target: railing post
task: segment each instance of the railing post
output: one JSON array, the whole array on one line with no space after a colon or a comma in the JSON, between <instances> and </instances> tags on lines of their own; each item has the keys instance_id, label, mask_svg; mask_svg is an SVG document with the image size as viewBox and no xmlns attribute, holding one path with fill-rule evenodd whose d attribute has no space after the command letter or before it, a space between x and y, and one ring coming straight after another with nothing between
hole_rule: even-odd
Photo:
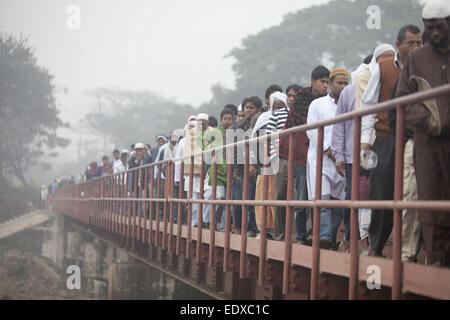
<instances>
[{"instance_id":1,"label":"railing post","mask_svg":"<svg viewBox=\"0 0 450 320\"><path fill-rule=\"evenodd\" d=\"M194 171L193 173L194 167L194 158L195 157L191 156L190 163L189 181L188 204L188 209L187 226L187 230L186 251L186 259L190 259L191 255L191 247L192 227L192 201L191 201L193 194L193 181Z\"/></svg>"},{"instance_id":2,"label":"railing post","mask_svg":"<svg viewBox=\"0 0 450 320\"><path fill-rule=\"evenodd\" d=\"M209 267L215 267L215 261L214 257L215 251L215 229L216 225L215 220L215 212L216 206L213 202L210 206L211 215L210 213L210 232L209 255ZM212 175L211 180L212 178L212 195L211 199L214 201L216 200L217 184L217 159L216 152L212 151L213 158L213 162L212 167L213 165Z\"/></svg>"},{"instance_id":3,"label":"railing post","mask_svg":"<svg viewBox=\"0 0 450 320\"><path fill-rule=\"evenodd\" d=\"M164 189L164 201L165 199L163 206L163 234L162 245L162 249L166 249L167 247L167 231L168 223L167 225L168 209L169 204L168 201L168 196L170 184L170 167L166 164L165 180ZM163 166L162 164L160 168L164 167Z\"/></svg>"},{"instance_id":4,"label":"railing post","mask_svg":"<svg viewBox=\"0 0 450 320\"><path fill-rule=\"evenodd\" d=\"M200 265L201 259L201 249L202 241L203 219L203 204L201 203L197 203L198 208L197 221L197 232L196 255L196 263ZM201 158L200 181L199 199L202 200L204 199L204 193L205 165L203 154L202 154Z\"/></svg>"},{"instance_id":5,"label":"railing post","mask_svg":"<svg viewBox=\"0 0 450 320\"><path fill-rule=\"evenodd\" d=\"M153 235L153 220L154 222L153 213L153 208L155 207L154 196L155 180L154 176L155 170L155 166L153 165L151 166L150 175L150 182L151 180L150 187L149 196L150 200L149 213L149 228L148 243L151 245L156 246L155 243Z\"/></svg>"},{"instance_id":6,"label":"railing post","mask_svg":"<svg viewBox=\"0 0 450 320\"><path fill-rule=\"evenodd\" d=\"M158 163L157 167L158 171L157 182L157 194L156 199L157 197L156 208L156 218L155 235L155 239L154 243L156 247L159 246L160 234L160 203L159 201L161 197L161 167Z\"/></svg>"},{"instance_id":7,"label":"railing post","mask_svg":"<svg viewBox=\"0 0 450 320\"><path fill-rule=\"evenodd\" d=\"M403 164L405 140L404 113L404 106L401 105L397 107L396 130L395 158L394 189L394 201L400 201L403 199ZM401 291L402 283L401 285L402 265L401 259L402 243L402 210L397 208L393 210L394 217L393 226L393 274L392 297L393 300L399 300L401 297Z\"/></svg>"},{"instance_id":8,"label":"railing post","mask_svg":"<svg viewBox=\"0 0 450 320\"><path fill-rule=\"evenodd\" d=\"M224 253L223 268L224 272L228 272L229 270L230 241L231 219L231 206L228 201L232 200L232 195L233 175L232 173L233 169L233 165L231 160L232 158L232 153L235 150L231 149L227 149L227 180L226 199L227 201L225 215L225 232Z\"/></svg>"},{"instance_id":9,"label":"railing post","mask_svg":"<svg viewBox=\"0 0 450 320\"><path fill-rule=\"evenodd\" d=\"M183 213L182 202L178 201L178 206L177 211L178 209L177 228L177 237L176 250L176 254L179 255L180 254L181 246L182 229ZM178 191L178 200L180 200L183 198L184 188L184 161L181 161L180 166L179 188Z\"/></svg>"},{"instance_id":10,"label":"railing post","mask_svg":"<svg viewBox=\"0 0 450 320\"><path fill-rule=\"evenodd\" d=\"M170 176L165 178L167 182L168 180L170 184L169 187L169 196L166 198L170 199L169 206L169 220L170 218L169 227L169 237L168 248L169 252L173 251L173 218L174 214L173 209L174 204L173 200L174 196L174 186L175 182L174 180L175 176L174 171L175 171L174 164L171 160L167 164L168 169L170 166Z\"/></svg>"},{"instance_id":11,"label":"railing post","mask_svg":"<svg viewBox=\"0 0 450 320\"><path fill-rule=\"evenodd\" d=\"M248 205L244 204L242 209L241 230L241 240L240 263L240 279L245 278L245 269L247 257L246 251L247 239L247 225ZM245 201L248 200L248 183L249 161L249 145L247 141L245 144L244 166L243 183L243 195L242 199Z\"/></svg>"},{"instance_id":12,"label":"railing post","mask_svg":"<svg viewBox=\"0 0 450 320\"><path fill-rule=\"evenodd\" d=\"M283 280L282 291L284 295L288 294L289 290L289 273L291 262L291 247L292 245L291 240L292 232L291 234L293 208L287 205L286 207L285 226L285 238L283 272ZM293 134L289 134L288 139L289 144L288 159L287 199L288 201L292 201L294 193L293 190L294 182L293 178L294 174L294 138Z\"/></svg>"},{"instance_id":13,"label":"railing post","mask_svg":"<svg viewBox=\"0 0 450 320\"><path fill-rule=\"evenodd\" d=\"M320 208L316 203L314 206L313 228L312 267L311 273L310 300L316 300L317 298L319 275L320 261L320 250L319 246L320 236ZM319 126L317 130L317 145L315 187L315 201L321 200L322 176L323 157L324 149L323 151L324 135L324 126Z\"/></svg>"},{"instance_id":14,"label":"railing post","mask_svg":"<svg viewBox=\"0 0 450 320\"><path fill-rule=\"evenodd\" d=\"M260 244L259 256L258 279L258 285L264 285L264 269L266 254L266 248L267 242L266 238L267 220L267 206L262 206L262 214ZM268 172L263 172L270 167L269 158L270 160L270 151L268 139L264 145L264 165L263 163L264 168L261 174L263 174L263 191L262 198L265 202L268 198L268 189L269 177Z\"/></svg>"},{"instance_id":15,"label":"railing post","mask_svg":"<svg viewBox=\"0 0 450 320\"><path fill-rule=\"evenodd\" d=\"M358 214L358 208L350 208L350 264L349 287L349 299L353 300L357 299L357 287L359 275L359 265L358 242L359 237ZM359 200L359 191L360 169L360 147L361 125L361 117L355 115L354 120L353 155L352 164L352 177L351 196L351 200L355 201Z\"/></svg>"}]
</instances>

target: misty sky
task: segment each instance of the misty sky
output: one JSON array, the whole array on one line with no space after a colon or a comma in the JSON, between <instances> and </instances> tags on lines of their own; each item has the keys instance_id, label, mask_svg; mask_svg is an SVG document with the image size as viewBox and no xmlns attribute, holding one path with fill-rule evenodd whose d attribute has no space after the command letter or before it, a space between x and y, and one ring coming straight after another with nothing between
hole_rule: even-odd
<instances>
[{"instance_id":1,"label":"misty sky","mask_svg":"<svg viewBox=\"0 0 450 320\"><path fill-rule=\"evenodd\" d=\"M235 47L239 46L245 37L281 23L284 15L315 4L323 4L330 0L229 0L225 1L207 0L38 0L0 0L0 31L25 36L34 48L39 65L46 67L55 77L53 82L57 88L56 97L62 120L70 122L72 129L58 129L58 135L71 139L71 144L63 150L58 148L59 156L52 160L56 171L66 163L75 161L79 155L86 155L90 146L99 145L98 154L91 154L92 159L100 157L103 151L102 137L94 136L79 122L96 103L85 95L88 90L100 87L114 87L133 90L148 89L166 98L197 106L212 99L211 86L219 82L230 88L234 88L234 75L231 68L234 59L223 57ZM71 30L67 26L73 16L68 10L72 4L80 8L80 30ZM43 173L37 169L30 173L35 178Z\"/></svg>"},{"instance_id":2,"label":"misty sky","mask_svg":"<svg viewBox=\"0 0 450 320\"><path fill-rule=\"evenodd\" d=\"M210 86L218 81L228 87L234 87L234 75L231 69L233 58L223 58L233 48L240 45L242 39L281 22L284 14L315 4L322 4L329 0L230 0L224 1L202 0L171 0L167 1L137 0L35 0L0 0L0 27L3 31L26 35L35 48L39 64L48 68L55 77L54 83L59 86L58 98L63 119L67 121L81 117L88 110L87 101L83 94L86 90L98 87L117 87L129 89L149 89L167 98L174 98L181 103L188 103L197 106L211 98ZM66 26L70 15L66 9L71 5L77 5L81 10L80 30L71 30ZM70 88L68 93L63 95L62 87Z\"/></svg>"}]
</instances>

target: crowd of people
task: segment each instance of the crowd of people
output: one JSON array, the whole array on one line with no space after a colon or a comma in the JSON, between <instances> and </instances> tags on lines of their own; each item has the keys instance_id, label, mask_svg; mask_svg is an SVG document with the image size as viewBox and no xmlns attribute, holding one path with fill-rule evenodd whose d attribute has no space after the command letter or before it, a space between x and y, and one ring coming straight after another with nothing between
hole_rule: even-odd
<instances>
[{"instance_id":1,"label":"crowd of people","mask_svg":"<svg viewBox=\"0 0 450 320\"><path fill-rule=\"evenodd\" d=\"M372 54L364 58L358 68L350 74L344 67L330 70L320 64L311 71L311 84L306 88L294 83L285 89L274 83L266 89L263 102L258 96L245 97L239 106L230 103L223 108L218 119L205 113L190 116L184 129L173 130L170 134L158 134L155 147L137 142L130 149L114 150L112 163L105 155L100 167L93 161L85 171L86 180L115 173L161 161L184 157L228 143L227 134L242 130L246 135L231 134L235 141L276 133L301 125L330 119L345 113L370 107L388 100L448 84L450 80L450 44L449 39L450 17L450 4L442 0L429 0L423 8L424 31L418 26L408 24L399 29L395 47L385 43L377 45ZM403 200L450 200L450 94L405 106L405 131ZM265 167L259 152L251 152L248 172L244 172L244 162L238 160L244 153L235 148L232 169L232 181L228 180L227 161L216 161L216 199L225 199L227 186L231 184L231 200L241 200L244 194L250 200L263 200L264 177L268 176L268 199L286 200L288 191L288 168L289 136L283 135L270 142L269 158L271 170ZM397 111L393 109L362 117L360 187L358 200L394 200L395 125ZM425 210L405 209L402 213L402 261L416 261L419 250L424 246L428 264L449 266L450 262L450 216L444 212ZM351 200L354 119L324 127L322 183L322 200ZM317 149L319 145L317 129L294 133L293 151L295 178L293 182L294 200L314 200L315 196ZM393 225L393 210L360 208L358 213L362 255L383 256L383 250L390 241ZM181 191L185 198L199 199L202 190L204 199L212 199L213 166L185 160L183 169L180 161L175 161L175 196ZM320 208L320 248L349 252L350 209ZM261 237L263 213L262 206L247 206L247 230L242 230L242 205L233 205L231 217L232 231L236 234L244 233L253 237ZM211 221L211 205L192 204L192 226L198 226L200 214L204 228L215 228L220 231L225 231L225 205L215 205L215 221ZM286 207L268 205L266 219L266 238L281 241L285 239ZM294 233L297 243L311 245L311 222L309 209L298 207L295 211ZM161 173L154 169L154 178L161 174L162 187L165 181L166 167L161 165ZM346 232L340 242L338 230L342 222ZM186 209L183 205L181 221L186 222ZM129 193L136 195L133 183L129 183ZM146 197L156 197L156 190L151 190ZM174 222L178 221L177 207L174 207ZM180 181L181 169L184 173L184 183ZM203 184L199 177L205 177ZM245 184L249 190L243 190ZM163 197L163 186L160 191Z\"/></svg>"}]
</instances>

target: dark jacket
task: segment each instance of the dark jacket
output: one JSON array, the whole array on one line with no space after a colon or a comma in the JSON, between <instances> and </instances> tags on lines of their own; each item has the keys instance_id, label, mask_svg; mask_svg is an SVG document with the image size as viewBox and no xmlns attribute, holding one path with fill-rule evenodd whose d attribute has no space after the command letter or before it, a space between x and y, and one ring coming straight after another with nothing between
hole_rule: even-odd
<instances>
[{"instance_id":1,"label":"dark jacket","mask_svg":"<svg viewBox=\"0 0 450 320\"><path fill-rule=\"evenodd\" d=\"M136 184L136 182L137 182L139 186L140 184L143 179L145 172L144 170L136 170L129 173L129 181L130 191L133 192ZM129 161L129 169L131 169L148 164L152 163L152 159L151 158L148 154L144 153L144 155L143 159L139 164L136 160L136 155L133 156ZM148 183L150 176L151 170L152 169L148 168L147 180L144 182Z\"/></svg>"}]
</instances>

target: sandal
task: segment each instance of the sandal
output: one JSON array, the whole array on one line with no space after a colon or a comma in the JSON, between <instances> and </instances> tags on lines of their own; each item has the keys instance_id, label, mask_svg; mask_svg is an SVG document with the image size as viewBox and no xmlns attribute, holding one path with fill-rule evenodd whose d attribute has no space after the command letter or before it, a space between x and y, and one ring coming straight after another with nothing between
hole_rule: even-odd
<instances>
[{"instance_id":1,"label":"sandal","mask_svg":"<svg viewBox=\"0 0 450 320\"><path fill-rule=\"evenodd\" d=\"M349 253L350 249L349 244L347 240L343 239L340 243L338 250L340 252L345 253Z\"/></svg>"}]
</instances>

